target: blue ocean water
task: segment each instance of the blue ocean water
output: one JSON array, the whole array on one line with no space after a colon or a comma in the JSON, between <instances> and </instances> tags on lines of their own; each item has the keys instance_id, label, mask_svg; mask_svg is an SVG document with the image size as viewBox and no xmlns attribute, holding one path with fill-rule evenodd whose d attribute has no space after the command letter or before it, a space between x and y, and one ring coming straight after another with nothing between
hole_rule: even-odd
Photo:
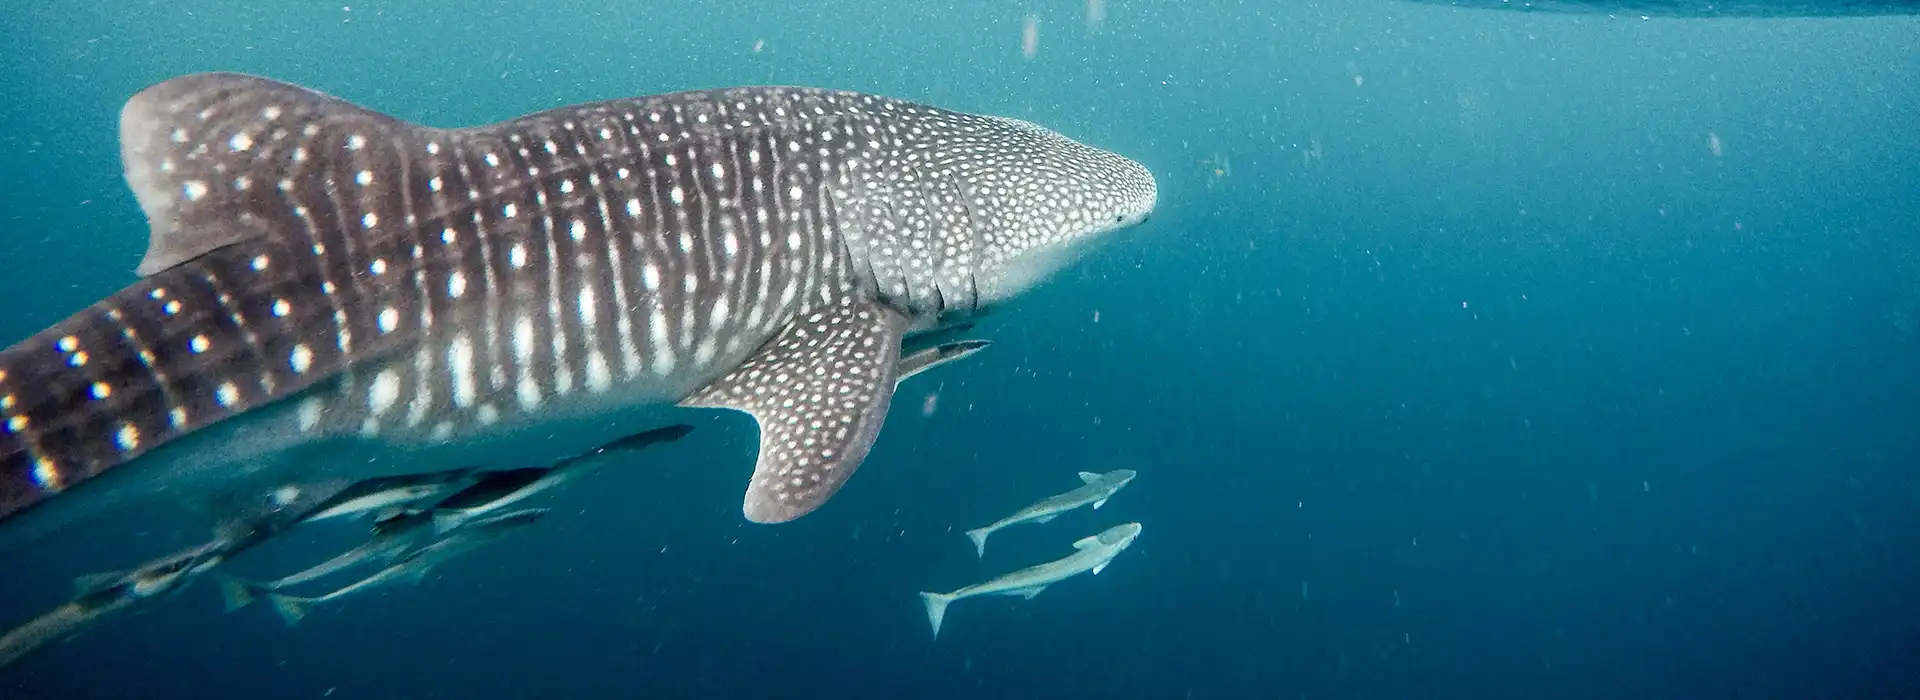
<instances>
[{"instance_id":1,"label":"blue ocean water","mask_svg":"<svg viewBox=\"0 0 1920 700\"><path fill-rule=\"evenodd\" d=\"M1383 0L1194 3L1106 2L1097 23L1081 1L719 3L715 2L50 2L0 9L0 342L16 342L130 282L146 223L120 178L116 124L121 104L140 87L187 72L231 69L301 83L413 121L453 127L577 102L698 87L774 83L842 87L1034 121L1148 164L1160 180L1159 214L979 324L992 349L904 385L880 441L860 472L825 509L786 526L747 525L738 510L754 449L750 421L716 416L689 438L553 498L546 522L445 567L425 582L323 608L291 630L262 609L225 615L210 584L0 669L0 698L735 698L1920 698L1920 342L1920 26L1914 18L1695 21L1463 11ZM65 601L73 574L125 567L206 536L157 508L78 528L0 564L0 626ZM1067 580L1034 598L957 602L934 641L916 596L1062 555L1073 540L1127 519L1144 523L1142 539L1101 575ZM1103 508L997 534L983 563L960 532L1114 467L1141 476ZM260 575L303 567L348 540L337 530L260 551L234 566Z\"/></svg>"}]
</instances>

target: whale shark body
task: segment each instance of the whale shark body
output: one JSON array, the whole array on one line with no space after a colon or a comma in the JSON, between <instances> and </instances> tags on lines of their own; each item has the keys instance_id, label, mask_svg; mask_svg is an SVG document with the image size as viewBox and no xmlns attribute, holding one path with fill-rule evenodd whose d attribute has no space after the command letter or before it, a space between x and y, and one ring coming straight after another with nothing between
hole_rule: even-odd
<instances>
[{"instance_id":1,"label":"whale shark body","mask_svg":"<svg viewBox=\"0 0 1920 700\"><path fill-rule=\"evenodd\" d=\"M753 415L761 446L742 509L751 522L782 523L819 508L855 471L879 432L895 383L902 336L971 316L1032 286L1114 231L1145 219L1157 203L1156 181L1143 165L1016 119L966 114L879 96L811 88L755 87L686 92L558 108L487 126L447 129L414 125L302 87L251 76L215 73L174 78L141 91L126 104L119 123L125 176L152 228L137 282L0 354L0 528L42 533L136 499L220 491L262 495L317 475L354 480L417 471L420 464L527 464L499 447L565 422L593 419L622 435L650 411L724 407ZM581 435L567 452L605 439Z\"/></svg>"}]
</instances>

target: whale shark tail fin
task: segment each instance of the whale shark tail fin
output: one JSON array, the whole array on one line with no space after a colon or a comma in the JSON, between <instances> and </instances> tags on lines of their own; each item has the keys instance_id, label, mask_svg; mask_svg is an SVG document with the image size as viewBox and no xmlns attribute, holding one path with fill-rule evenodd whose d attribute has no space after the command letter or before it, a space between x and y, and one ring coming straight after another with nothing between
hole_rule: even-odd
<instances>
[{"instance_id":1,"label":"whale shark tail fin","mask_svg":"<svg viewBox=\"0 0 1920 700\"><path fill-rule=\"evenodd\" d=\"M926 608L928 618L934 637L938 636L948 606L956 597L949 594L922 592L920 595Z\"/></svg>"},{"instance_id":2,"label":"whale shark tail fin","mask_svg":"<svg viewBox=\"0 0 1920 700\"><path fill-rule=\"evenodd\" d=\"M984 551L988 537L992 532L992 528L978 528L980 529L969 530L965 533L973 542L976 546L976 552L979 557L984 558Z\"/></svg>"}]
</instances>

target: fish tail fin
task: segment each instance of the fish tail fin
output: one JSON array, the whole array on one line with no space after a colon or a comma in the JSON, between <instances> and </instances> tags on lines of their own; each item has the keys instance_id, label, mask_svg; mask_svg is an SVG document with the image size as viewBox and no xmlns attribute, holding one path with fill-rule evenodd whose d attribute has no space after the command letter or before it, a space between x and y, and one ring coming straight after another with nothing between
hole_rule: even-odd
<instances>
[{"instance_id":1,"label":"fish tail fin","mask_svg":"<svg viewBox=\"0 0 1920 700\"><path fill-rule=\"evenodd\" d=\"M926 592L920 593L933 634L937 638L943 622L947 607L956 599L954 595Z\"/></svg>"},{"instance_id":2,"label":"fish tail fin","mask_svg":"<svg viewBox=\"0 0 1920 700\"><path fill-rule=\"evenodd\" d=\"M310 612L315 602L315 600L283 595L275 593L268 593L267 595L275 610L289 627L296 625Z\"/></svg>"},{"instance_id":3,"label":"fish tail fin","mask_svg":"<svg viewBox=\"0 0 1920 700\"><path fill-rule=\"evenodd\" d=\"M967 530L966 535L972 540L976 547L976 552L979 557L984 558L984 551L988 537L994 530L990 527Z\"/></svg>"},{"instance_id":4,"label":"fish tail fin","mask_svg":"<svg viewBox=\"0 0 1920 700\"><path fill-rule=\"evenodd\" d=\"M232 612L247 607L256 602L261 595L267 594L272 590L267 586L230 575L216 574L224 603L224 612Z\"/></svg>"},{"instance_id":5,"label":"fish tail fin","mask_svg":"<svg viewBox=\"0 0 1920 700\"><path fill-rule=\"evenodd\" d=\"M462 511L456 510L435 510L432 514L432 523L434 531L436 537L443 536L464 524L468 519L468 515Z\"/></svg>"}]
</instances>

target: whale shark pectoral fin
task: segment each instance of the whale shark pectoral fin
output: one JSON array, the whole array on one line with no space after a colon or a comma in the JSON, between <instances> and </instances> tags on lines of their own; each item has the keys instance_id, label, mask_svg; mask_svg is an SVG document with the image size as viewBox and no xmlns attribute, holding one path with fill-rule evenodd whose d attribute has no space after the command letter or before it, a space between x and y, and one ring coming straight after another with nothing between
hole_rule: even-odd
<instances>
[{"instance_id":1,"label":"whale shark pectoral fin","mask_svg":"<svg viewBox=\"0 0 1920 700\"><path fill-rule=\"evenodd\" d=\"M1091 572L1094 576L1100 574L1107 566L1111 560L1098 564L1092 568Z\"/></svg>"},{"instance_id":2,"label":"whale shark pectoral fin","mask_svg":"<svg viewBox=\"0 0 1920 700\"><path fill-rule=\"evenodd\" d=\"M731 408L753 415L760 427L760 453L742 506L746 518L758 524L792 521L822 506L856 470L878 435L892 398L905 317L875 301L850 296L792 322L741 366L681 402L688 407Z\"/></svg>"},{"instance_id":3,"label":"whale shark pectoral fin","mask_svg":"<svg viewBox=\"0 0 1920 700\"><path fill-rule=\"evenodd\" d=\"M1096 510L1100 509L1107 501L1109 499L1103 498L1096 501L1092 504L1092 508Z\"/></svg>"},{"instance_id":4,"label":"whale shark pectoral fin","mask_svg":"<svg viewBox=\"0 0 1920 700\"><path fill-rule=\"evenodd\" d=\"M1085 483L1089 484L1094 483L1100 479L1102 475L1091 472L1082 471L1078 473L1078 477Z\"/></svg>"},{"instance_id":5,"label":"whale shark pectoral fin","mask_svg":"<svg viewBox=\"0 0 1920 700\"><path fill-rule=\"evenodd\" d=\"M1037 585L1015 591L1024 598L1022 599L1030 600L1036 597L1043 592L1046 587L1045 585Z\"/></svg>"},{"instance_id":6,"label":"whale shark pectoral fin","mask_svg":"<svg viewBox=\"0 0 1920 700\"><path fill-rule=\"evenodd\" d=\"M1037 524L1044 524L1054 520L1057 516L1057 514L1049 514L1037 517L1032 521Z\"/></svg>"}]
</instances>

